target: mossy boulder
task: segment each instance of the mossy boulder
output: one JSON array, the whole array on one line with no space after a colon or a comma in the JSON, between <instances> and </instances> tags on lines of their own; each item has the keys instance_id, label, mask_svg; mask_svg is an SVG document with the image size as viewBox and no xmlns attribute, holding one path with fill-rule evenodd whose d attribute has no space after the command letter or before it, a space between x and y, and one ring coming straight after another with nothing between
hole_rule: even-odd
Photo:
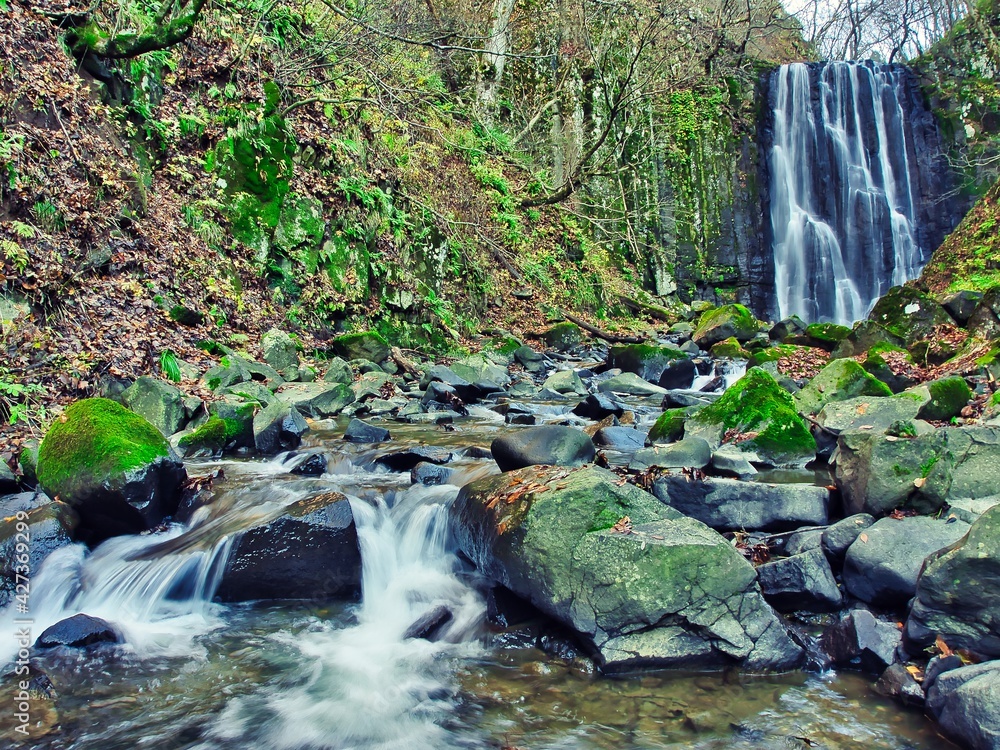
<instances>
[{"instance_id":1,"label":"mossy boulder","mask_svg":"<svg viewBox=\"0 0 1000 750\"><path fill-rule=\"evenodd\" d=\"M965 379L959 376L951 376L927 382L917 388L926 388L930 398L917 415L918 418L928 420L949 420L960 415L962 410L974 396Z\"/></svg>"},{"instance_id":2,"label":"mossy boulder","mask_svg":"<svg viewBox=\"0 0 1000 750\"><path fill-rule=\"evenodd\" d=\"M150 422L165 436L169 436L181 429L187 419L184 404L184 394L176 387L160 379L148 376L142 376L131 386L122 393L122 401L124 405Z\"/></svg>"},{"instance_id":3,"label":"mossy boulder","mask_svg":"<svg viewBox=\"0 0 1000 750\"><path fill-rule=\"evenodd\" d=\"M800 465L815 459L816 442L803 419L797 414L791 394L784 390L771 375L759 368L752 368L716 401L704 407L688 420L684 433L704 437L714 448L719 446L727 430L735 430L739 433L738 444L741 449L755 452L761 461L778 465Z\"/></svg>"},{"instance_id":4,"label":"mossy boulder","mask_svg":"<svg viewBox=\"0 0 1000 750\"><path fill-rule=\"evenodd\" d=\"M868 351L878 345L889 345L895 347L902 348L906 343L905 339L890 332L883 326L870 320L865 320L856 324L848 336L841 340L834 349L831 356L835 358L853 357Z\"/></svg>"},{"instance_id":5,"label":"mossy boulder","mask_svg":"<svg viewBox=\"0 0 1000 750\"><path fill-rule=\"evenodd\" d=\"M738 304L729 304L707 312L702 315L697 327L692 336L693 341L701 348L706 349L719 342L729 338L734 337L741 342L749 341L759 332L759 324L753 315L745 306Z\"/></svg>"},{"instance_id":6,"label":"mossy boulder","mask_svg":"<svg viewBox=\"0 0 1000 750\"><path fill-rule=\"evenodd\" d=\"M713 345L710 350L712 357L719 359L749 359L751 355L743 348L738 340L734 337L730 337Z\"/></svg>"},{"instance_id":7,"label":"mossy boulder","mask_svg":"<svg viewBox=\"0 0 1000 750\"><path fill-rule=\"evenodd\" d=\"M853 359L835 359L827 365L804 387L794 396L795 406L801 414L816 415L827 403L846 400L860 396L891 396L892 392L887 385L878 380L868 373Z\"/></svg>"},{"instance_id":8,"label":"mossy boulder","mask_svg":"<svg viewBox=\"0 0 1000 750\"><path fill-rule=\"evenodd\" d=\"M313 198L292 193L286 196L283 202L274 236L274 246L285 255L299 264L308 276L314 274L318 268L319 248L324 235L325 225L321 203Z\"/></svg>"},{"instance_id":9,"label":"mossy boulder","mask_svg":"<svg viewBox=\"0 0 1000 750\"><path fill-rule=\"evenodd\" d=\"M542 335L542 339L548 347L553 348L559 351L568 351L582 344L583 340L583 333L581 328L573 322L565 321L554 325L547 330Z\"/></svg>"},{"instance_id":10,"label":"mossy boulder","mask_svg":"<svg viewBox=\"0 0 1000 750\"><path fill-rule=\"evenodd\" d=\"M861 365L864 370L887 385L893 393L898 393L914 385L916 381L914 376L909 375L904 369L890 367L886 355L900 358L908 364L912 364L912 356L905 349L888 343L882 342L871 346L867 351Z\"/></svg>"},{"instance_id":11,"label":"mossy boulder","mask_svg":"<svg viewBox=\"0 0 1000 750\"><path fill-rule=\"evenodd\" d=\"M272 391L284 383L284 378L273 367L233 354L226 354L220 361L219 365L207 371L202 377L201 383L211 390L218 392L224 389L237 384L252 381L262 383Z\"/></svg>"},{"instance_id":12,"label":"mossy boulder","mask_svg":"<svg viewBox=\"0 0 1000 750\"><path fill-rule=\"evenodd\" d=\"M475 354L455 361L450 367L451 371L469 383L479 383L488 382L500 385L506 384L509 380L506 366L498 364L484 354Z\"/></svg>"},{"instance_id":13,"label":"mossy boulder","mask_svg":"<svg viewBox=\"0 0 1000 750\"><path fill-rule=\"evenodd\" d=\"M805 344L815 346L831 351L836 347L838 343L846 338L850 334L852 329L846 326L833 323L815 323L807 325L804 335L806 339Z\"/></svg>"},{"instance_id":14,"label":"mossy boulder","mask_svg":"<svg viewBox=\"0 0 1000 750\"><path fill-rule=\"evenodd\" d=\"M684 517L639 488L621 482L615 474L592 466L576 470L533 467L478 480L464 487L450 513L459 548L487 578L515 593L577 633L597 653L600 666L608 671L649 667L719 667L734 665L756 670L791 668L799 663L803 654L761 595L752 566L721 536L694 519Z\"/></svg>"},{"instance_id":15,"label":"mossy boulder","mask_svg":"<svg viewBox=\"0 0 1000 750\"><path fill-rule=\"evenodd\" d=\"M32 486L37 482L37 473L38 453L40 445L39 441L35 439L28 439L22 444L22 448L18 458L18 464L24 482Z\"/></svg>"},{"instance_id":16,"label":"mossy boulder","mask_svg":"<svg viewBox=\"0 0 1000 750\"><path fill-rule=\"evenodd\" d=\"M296 345L293 339L286 333L276 328L272 328L264 334L261 340L261 347L265 363L272 368L280 373L285 380L294 380L298 377L299 359Z\"/></svg>"},{"instance_id":17,"label":"mossy boulder","mask_svg":"<svg viewBox=\"0 0 1000 750\"><path fill-rule=\"evenodd\" d=\"M685 423L690 410L685 408L666 409L652 426L647 436L647 440L650 444L666 442L673 442L683 438Z\"/></svg>"},{"instance_id":18,"label":"mossy boulder","mask_svg":"<svg viewBox=\"0 0 1000 750\"><path fill-rule=\"evenodd\" d=\"M376 363L382 362L389 356L390 350L387 342L379 333L371 331L340 335L333 339L330 346L333 352L339 356L349 361L356 360L365 360Z\"/></svg>"},{"instance_id":19,"label":"mossy boulder","mask_svg":"<svg viewBox=\"0 0 1000 750\"><path fill-rule=\"evenodd\" d=\"M254 447L254 437L253 424L256 413L263 408L271 405L274 401L266 403L249 400L236 396L225 396L221 399L213 402L208 406L210 415L218 418L227 425L226 431L228 439L227 445L232 448L247 447Z\"/></svg>"},{"instance_id":20,"label":"mossy boulder","mask_svg":"<svg viewBox=\"0 0 1000 750\"><path fill-rule=\"evenodd\" d=\"M946 324L954 325L954 321L936 300L912 287L901 286L892 288L881 298L877 301L868 317L870 321L884 328L891 334L902 339L908 345L931 336L935 326Z\"/></svg>"},{"instance_id":21,"label":"mossy boulder","mask_svg":"<svg viewBox=\"0 0 1000 750\"><path fill-rule=\"evenodd\" d=\"M817 348L792 344L780 344L754 351L750 356L749 363L749 367L757 366L772 362L776 362L783 358L788 358L793 359L798 356L808 356L821 351Z\"/></svg>"},{"instance_id":22,"label":"mossy boulder","mask_svg":"<svg viewBox=\"0 0 1000 750\"><path fill-rule=\"evenodd\" d=\"M167 441L158 429L142 417L107 399L94 398L75 402L53 423L40 445L37 471L39 483L50 496L65 502L77 511L81 521L78 532L80 540L95 543L114 535L139 532L153 527L175 512L179 498L179 486L187 478L183 466L172 453Z\"/></svg>"},{"instance_id":23,"label":"mossy boulder","mask_svg":"<svg viewBox=\"0 0 1000 750\"><path fill-rule=\"evenodd\" d=\"M677 349L646 344L611 345L608 354L608 363L610 367L633 373L650 382L658 382L664 370L674 361L687 358L687 354Z\"/></svg>"},{"instance_id":24,"label":"mossy boulder","mask_svg":"<svg viewBox=\"0 0 1000 750\"><path fill-rule=\"evenodd\" d=\"M212 414L205 423L186 435L181 436L177 443L179 448L186 456L198 453L218 454L237 440L245 431L245 426L238 419L222 419Z\"/></svg>"}]
</instances>

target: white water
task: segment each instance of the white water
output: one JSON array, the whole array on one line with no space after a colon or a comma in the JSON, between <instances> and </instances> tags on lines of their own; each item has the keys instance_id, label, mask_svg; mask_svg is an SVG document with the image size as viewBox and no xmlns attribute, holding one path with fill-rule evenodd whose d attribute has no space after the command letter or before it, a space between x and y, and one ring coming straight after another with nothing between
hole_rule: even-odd
<instances>
[{"instance_id":1,"label":"white water","mask_svg":"<svg viewBox=\"0 0 1000 750\"><path fill-rule=\"evenodd\" d=\"M250 741L254 747L298 749L308 748L429 750L451 746L450 734L441 724L453 710L453 659L475 655L480 650L476 637L486 610L478 594L456 576L457 557L447 548L447 513L458 492L457 486L424 487L416 484L395 495L369 502L352 500L362 553L363 594L354 625L343 628L317 617L305 632L277 634L275 641L291 651L303 669L295 683L262 685L253 695L232 699L219 717L211 733L214 741ZM454 615L438 642L402 638L408 627L422 615L443 603Z\"/></svg>"},{"instance_id":2,"label":"white water","mask_svg":"<svg viewBox=\"0 0 1000 750\"><path fill-rule=\"evenodd\" d=\"M780 318L796 315L810 322L830 321L848 325L864 317L876 300L890 288L918 275L924 258L916 238L916 215L910 165L911 136L897 95L898 74L891 66L838 62L823 64L815 91L807 64L783 65L774 75L774 140L769 159L771 174L771 220L776 290Z\"/></svg>"}]
</instances>

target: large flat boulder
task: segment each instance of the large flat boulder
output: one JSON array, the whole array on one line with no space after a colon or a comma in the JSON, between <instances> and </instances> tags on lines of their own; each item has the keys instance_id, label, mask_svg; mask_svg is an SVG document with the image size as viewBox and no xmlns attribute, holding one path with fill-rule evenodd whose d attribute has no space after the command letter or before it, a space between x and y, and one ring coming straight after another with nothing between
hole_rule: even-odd
<instances>
[{"instance_id":1,"label":"large flat boulder","mask_svg":"<svg viewBox=\"0 0 1000 750\"><path fill-rule=\"evenodd\" d=\"M592 648L601 666L609 671L648 667L740 665L750 670L785 669L797 665L804 655L759 592L753 567L721 536L694 519L684 517L637 487L621 483L615 474L596 467L574 469L532 467L466 484L451 511L458 546L487 578L507 588L573 630Z\"/></svg>"},{"instance_id":2,"label":"large flat boulder","mask_svg":"<svg viewBox=\"0 0 1000 750\"><path fill-rule=\"evenodd\" d=\"M533 465L579 466L593 460L596 452L591 438L582 431L571 427L555 425L546 425L515 430L496 438L490 446L493 457L500 469L504 472Z\"/></svg>"}]
</instances>

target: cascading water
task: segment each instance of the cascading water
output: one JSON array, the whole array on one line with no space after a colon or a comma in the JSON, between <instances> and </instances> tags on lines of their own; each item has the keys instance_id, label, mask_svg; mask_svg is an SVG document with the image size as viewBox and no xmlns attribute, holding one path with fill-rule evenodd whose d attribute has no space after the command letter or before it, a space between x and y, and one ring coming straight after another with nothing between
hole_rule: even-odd
<instances>
[{"instance_id":1,"label":"cascading water","mask_svg":"<svg viewBox=\"0 0 1000 750\"><path fill-rule=\"evenodd\" d=\"M782 66L772 74L770 85L773 120L773 140L768 161L770 172L770 216L778 312L781 318L796 315L807 321L850 324L864 317L877 299L891 287L916 277L926 260L927 249L918 242L916 177L910 126L898 94L901 66L865 63L831 62L818 65L794 64Z\"/></svg>"}]
</instances>

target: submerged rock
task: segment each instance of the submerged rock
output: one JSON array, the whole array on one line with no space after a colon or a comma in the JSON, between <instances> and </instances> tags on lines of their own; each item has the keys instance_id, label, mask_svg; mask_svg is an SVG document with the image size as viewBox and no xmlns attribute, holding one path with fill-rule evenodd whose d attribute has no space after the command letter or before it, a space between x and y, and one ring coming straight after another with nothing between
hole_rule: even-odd
<instances>
[{"instance_id":1,"label":"submerged rock","mask_svg":"<svg viewBox=\"0 0 1000 750\"><path fill-rule=\"evenodd\" d=\"M49 496L65 502L80 515L77 538L94 544L116 535L140 532L156 526L176 511L179 500L179 487L186 477L184 468L159 430L142 417L107 399L93 398L75 402L52 424L39 449L38 480Z\"/></svg>"},{"instance_id":2,"label":"submerged rock","mask_svg":"<svg viewBox=\"0 0 1000 750\"><path fill-rule=\"evenodd\" d=\"M549 425L547 426L531 427L510 432L495 439L491 445L491 453L497 464L503 472L534 465L579 466L593 460L596 452L592 440L580 430L565 426Z\"/></svg>"},{"instance_id":3,"label":"submerged rock","mask_svg":"<svg viewBox=\"0 0 1000 750\"><path fill-rule=\"evenodd\" d=\"M316 600L355 595L360 590L361 560L353 514L349 501L340 492L327 492L292 504L277 518L243 532L234 542L226 563L216 595L221 601L230 602L266 599L303 599Z\"/></svg>"},{"instance_id":4,"label":"submerged rock","mask_svg":"<svg viewBox=\"0 0 1000 750\"><path fill-rule=\"evenodd\" d=\"M615 474L595 467L575 469L532 467L466 484L452 509L453 526L460 549L487 576L577 632L596 651L601 666L609 671L649 667L741 665L752 670L785 669L797 665L804 655L760 594L753 568L725 539L694 519L684 517L636 487L621 483Z\"/></svg>"}]
</instances>

